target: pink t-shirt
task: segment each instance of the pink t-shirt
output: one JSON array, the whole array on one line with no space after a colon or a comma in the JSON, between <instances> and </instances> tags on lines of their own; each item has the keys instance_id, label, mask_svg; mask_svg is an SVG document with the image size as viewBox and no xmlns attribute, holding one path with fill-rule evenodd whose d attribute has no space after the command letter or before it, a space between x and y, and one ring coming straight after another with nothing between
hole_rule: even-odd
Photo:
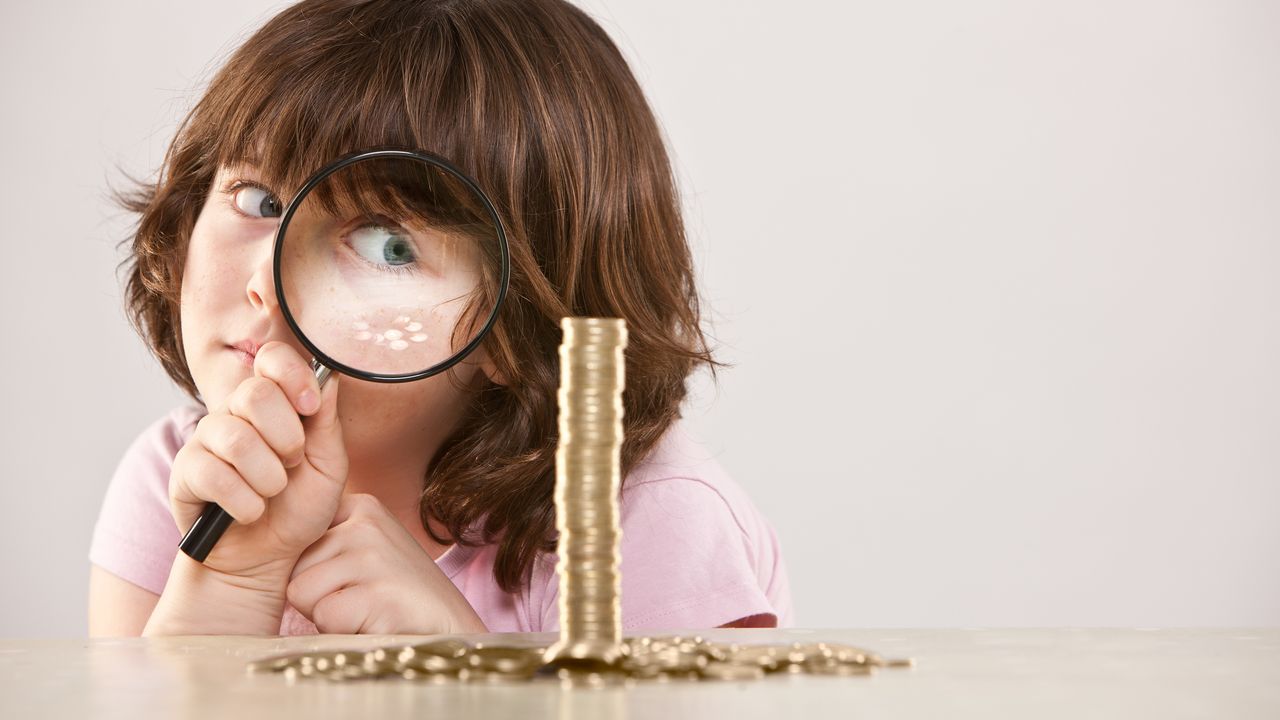
<instances>
[{"instance_id":1,"label":"pink t-shirt","mask_svg":"<svg viewBox=\"0 0 1280 720\"><path fill-rule=\"evenodd\" d=\"M779 627L789 627L793 621L789 585L776 534L742 490L705 451L675 426L664 436L651 454L624 479L620 502L622 597L622 624L625 631L706 629L755 615L773 615ZM146 429L126 451L106 491L88 555L90 562L152 593L161 594L182 538L169 510L168 483L173 457L191 436L204 408L182 405ZM541 632L558 630L559 579L555 554L541 555L535 563L529 585L510 595L501 590L492 576L496 546L468 547L453 545L436 561L492 632ZM317 628L290 605L285 605L280 635L316 634Z\"/></svg>"}]
</instances>

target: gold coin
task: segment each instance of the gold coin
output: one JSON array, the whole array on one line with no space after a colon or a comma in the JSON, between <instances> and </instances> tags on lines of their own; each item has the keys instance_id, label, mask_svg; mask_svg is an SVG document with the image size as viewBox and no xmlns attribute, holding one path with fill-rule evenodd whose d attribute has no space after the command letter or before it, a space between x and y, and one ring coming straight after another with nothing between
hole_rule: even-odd
<instances>
[{"instance_id":1,"label":"gold coin","mask_svg":"<svg viewBox=\"0 0 1280 720\"><path fill-rule=\"evenodd\" d=\"M343 665L323 674L326 679L332 682L342 682L367 678L368 674L358 665Z\"/></svg>"},{"instance_id":2,"label":"gold coin","mask_svg":"<svg viewBox=\"0 0 1280 720\"><path fill-rule=\"evenodd\" d=\"M297 663L297 655L291 655L271 657L253 661L248 664L248 671L253 673L268 672L277 672Z\"/></svg>"},{"instance_id":3,"label":"gold coin","mask_svg":"<svg viewBox=\"0 0 1280 720\"><path fill-rule=\"evenodd\" d=\"M401 665L401 669L412 669L420 672L434 674L455 674L466 666L467 659L463 657L450 657L428 654L416 654L412 659Z\"/></svg>"},{"instance_id":4,"label":"gold coin","mask_svg":"<svg viewBox=\"0 0 1280 720\"><path fill-rule=\"evenodd\" d=\"M876 667L869 665L840 663L842 662L820 659L810 659L810 661L794 667L802 667L807 673L818 675L846 676L861 675L871 675Z\"/></svg>"},{"instance_id":5,"label":"gold coin","mask_svg":"<svg viewBox=\"0 0 1280 720\"><path fill-rule=\"evenodd\" d=\"M543 650L536 648L526 648L487 646L473 648L466 658L466 668L471 671L488 672L510 675L530 675L541 666Z\"/></svg>"},{"instance_id":6,"label":"gold coin","mask_svg":"<svg viewBox=\"0 0 1280 720\"><path fill-rule=\"evenodd\" d=\"M366 652L363 657L362 666L366 673L373 677L378 677L388 674L398 673L400 668L398 658L399 648L378 648Z\"/></svg>"},{"instance_id":7,"label":"gold coin","mask_svg":"<svg viewBox=\"0 0 1280 720\"><path fill-rule=\"evenodd\" d=\"M400 648L400 649L396 656L396 661L398 665L404 665L416 658L417 652L414 647L410 646Z\"/></svg>"},{"instance_id":8,"label":"gold coin","mask_svg":"<svg viewBox=\"0 0 1280 720\"><path fill-rule=\"evenodd\" d=\"M411 646L416 654L425 654L443 657L462 658L472 647L469 643L456 639L448 638L423 643Z\"/></svg>"},{"instance_id":9,"label":"gold coin","mask_svg":"<svg viewBox=\"0 0 1280 720\"><path fill-rule=\"evenodd\" d=\"M740 664L731 662L711 662L700 669L702 677L718 680L741 681L760 679L764 674L764 669L757 665Z\"/></svg>"},{"instance_id":10,"label":"gold coin","mask_svg":"<svg viewBox=\"0 0 1280 720\"><path fill-rule=\"evenodd\" d=\"M755 665L767 672L776 671L780 666L777 646L747 646L745 647L731 647L728 652L730 661L738 664Z\"/></svg>"},{"instance_id":11,"label":"gold coin","mask_svg":"<svg viewBox=\"0 0 1280 720\"><path fill-rule=\"evenodd\" d=\"M628 674L615 668L599 667L601 668L588 669L569 667L563 667L556 670L556 677L560 682L561 686L566 688L618 686L626 682Z\"/></svg>"}]
</instances>

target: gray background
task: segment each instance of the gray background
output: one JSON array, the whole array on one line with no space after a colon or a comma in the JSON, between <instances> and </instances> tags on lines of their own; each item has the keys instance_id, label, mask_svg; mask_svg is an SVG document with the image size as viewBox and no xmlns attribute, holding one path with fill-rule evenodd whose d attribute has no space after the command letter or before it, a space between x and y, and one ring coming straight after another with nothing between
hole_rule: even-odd
<instances>
[{"instance_id":1,"label":"gray background","mask_svg":"<svg viewBox=\"0 0 1280 720\"><path fill-rule=\"evenodd\" d=\"M583 3L623 47L664 125L680 177L713 332L732 368L715 389L700 379L690 423L772 520L782 538L802 626L1275 625L1280 622L1280 381L1280 288L1280 2L1198 2L710 2L601 0ZM154 171L178 121L222 58L281 4L236 0L208 3L121 1L5 5L0 22L3 259L0 263L2 435L0 637L84 634L89 538L107 481L124 448L139 431L181 399L123 318L116 267L129 222L104 199L107 182Z\"/></svg>"}]
</instances>

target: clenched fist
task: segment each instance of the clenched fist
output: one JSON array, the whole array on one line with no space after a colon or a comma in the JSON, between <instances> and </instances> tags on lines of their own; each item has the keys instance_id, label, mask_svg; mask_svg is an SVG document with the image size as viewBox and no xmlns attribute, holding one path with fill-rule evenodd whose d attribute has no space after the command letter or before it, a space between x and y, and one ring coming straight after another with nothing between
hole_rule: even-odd
<instances>
[{"instance_id":1,"label":"clenched fist","mask_svg":"<svg viewBox=\"0 0 1280 720\"><path fill-rule=\"evenodd\" d=\"M244 380L226 399L223 406L212 410L198 422L194 435L175 456L169 486L171 511L179 528L185 535L209 501L218 504L235 519L203 562L209 568L234 577L253 578L265 573L285 573L302 552L325 533L337 510L347 478L348 460L336 411L339 375L332 375L322 393L308 362L286 343L269 341L260 348L254 360L253 376Z\"/></svg>"}]
</instances>

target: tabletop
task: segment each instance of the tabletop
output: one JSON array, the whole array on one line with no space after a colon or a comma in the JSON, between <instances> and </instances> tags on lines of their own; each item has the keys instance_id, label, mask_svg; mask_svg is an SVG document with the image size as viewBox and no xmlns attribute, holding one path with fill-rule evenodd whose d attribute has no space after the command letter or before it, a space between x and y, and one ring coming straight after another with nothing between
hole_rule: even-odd
<instances>
[{"instance_id":1,"label":"tabletop","mask_svg":"<svg viewBox=\"0 0 1280 720\"><path fill-rule=\"evenodd\" d=\"M768 644L826 641L857 645L890 657L912 657L914 668L885 668L870 676L838 677L779 675L753 681L640 681L624 687L564 687L552 680L505 684L432 683L396 678L335 682L317 678L288 679L281 673L248 673L250 660L309 650L362 649L423 641L425 636L330 635L286 637L195 636L156 638L0 639L0 717L224 718L229 717L315 718L343 716L378 718L530 717L724 720L743 717L972 718L1280 718L1280 628L1264 629L719 629L696 633L711 641ZM556 635L464 635L472 642L552 643Z\"/></svg>"}]
</instances>

